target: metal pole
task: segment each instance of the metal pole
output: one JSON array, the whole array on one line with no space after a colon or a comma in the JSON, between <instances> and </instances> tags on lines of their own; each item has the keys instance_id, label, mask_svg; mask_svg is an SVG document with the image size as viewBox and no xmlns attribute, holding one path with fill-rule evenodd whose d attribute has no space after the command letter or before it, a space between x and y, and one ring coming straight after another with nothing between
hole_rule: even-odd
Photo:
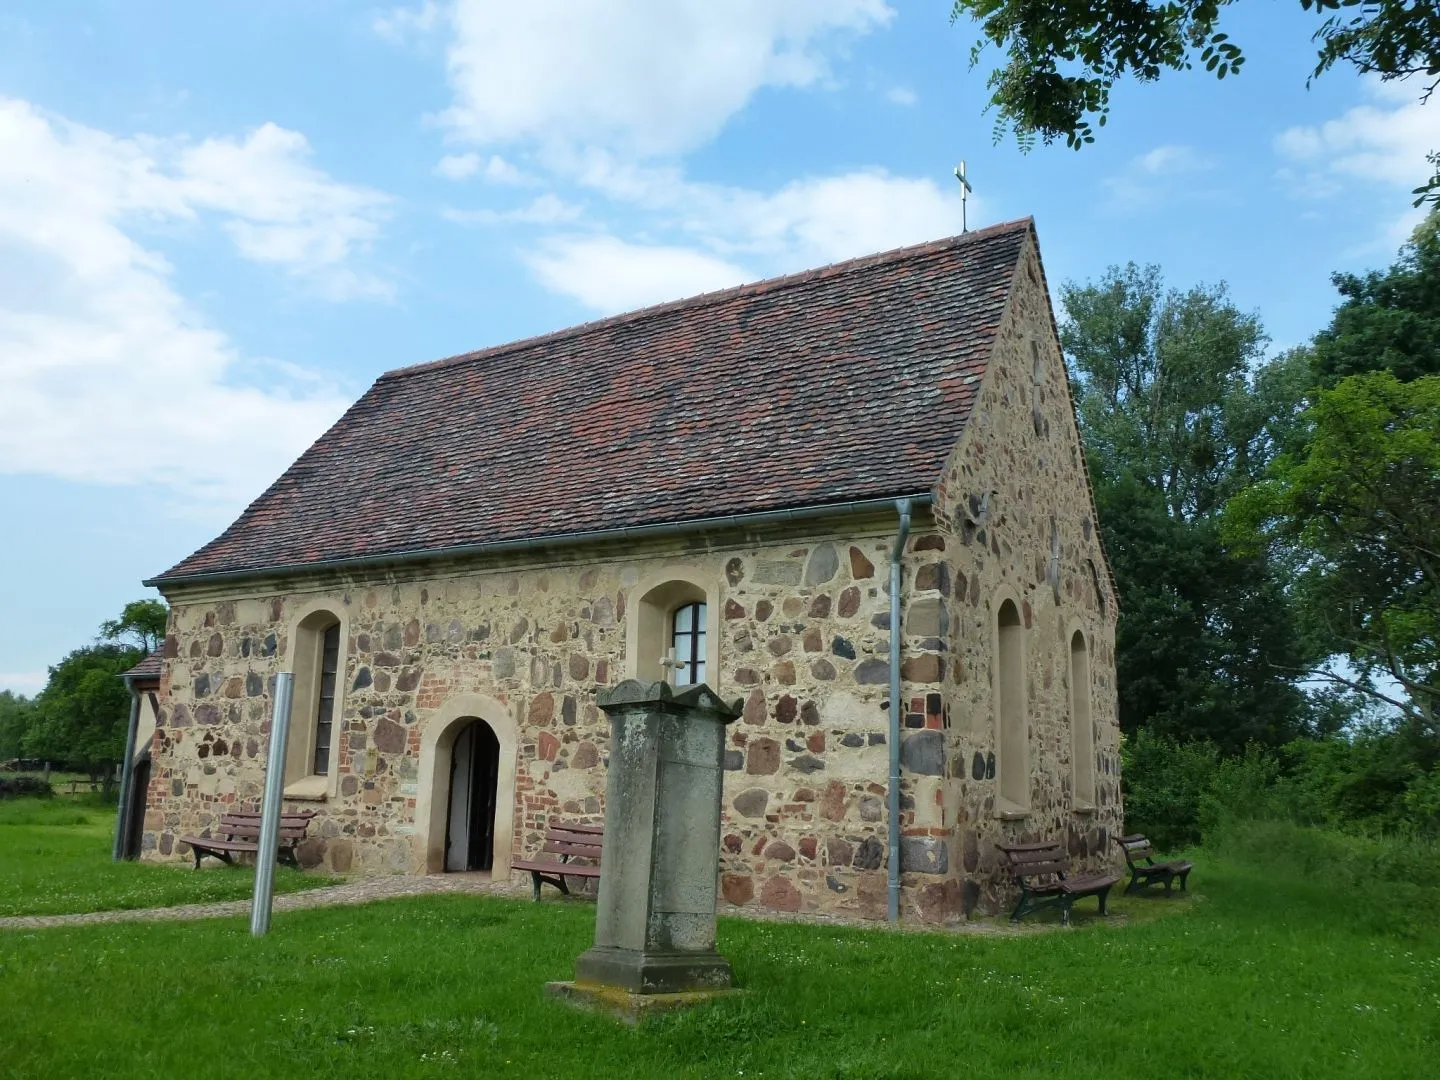
<instances>
[{"instance_id":1,"label":"metal pole","mask_svg":"<svg viewBox=\"0 0 1440 1080\"><path fill-rule=\"evenodd\" d=\"M293 673L281 672L276 675L275 693L258 850L251 918L251 934L257 937L267 933L270 925L284 783L285 763L293 688Z\"/></svg>"},{"instance_id":2,"label":"metal pole","mask_svg":"<svg viewBox=\"0 0 1440 1080\"><path fill-rule=\"evenodd\" d=\"M887 915L890 922L898 922L900 918L901 860L901 743L903 706L901 700L901 648L903 628L902 580L901 563L911 524L911 499L901 499L896 502L899 519L899 526L891 555L890 570L890 635L889 646L890 678L889 757L890 771L888 793L888 836L889 842Z\"/></svg>"},{"instance_id":3,"label":"metal pole","mask_svg":"<svg viewBox=\"0 0 1440 1080\"><path fill-rule=\"evenodd\" d=\"M140 696L129 677L124 678L131 695L131 704L127 736L122 767L116 827L112 857L114 861L120 861L124 856L124 843L129 831L129 824L132 811L131 788L133 784L134 760L138 730Z\"/></svg>"}]
</instances>

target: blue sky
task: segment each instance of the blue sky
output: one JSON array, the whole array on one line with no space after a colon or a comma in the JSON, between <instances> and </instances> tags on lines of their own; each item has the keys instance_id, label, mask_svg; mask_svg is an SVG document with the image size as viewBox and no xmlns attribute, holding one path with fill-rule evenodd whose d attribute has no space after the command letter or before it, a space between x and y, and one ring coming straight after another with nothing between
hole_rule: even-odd
<instances>
[{"instance_id":1,"label":"blue sky","mask_svg":"<svg viewBox=\"0 0 1440 1080\"><path fill-rule=\"evenodd\" d=\"M1250 55L1242 75L1220 83L1199 72L1120 89L1099 143L1083 151L993 143L982 69L968 70L971 27L950 24L945 0L534 0L522 5L483 0L389 6L322 0L203 4L142 0L10 2L0 14L0 507L0 687L33 694L57 659L144 590L138 585L214 536L384 370L565 326L619 310L958 232L960 207L950 169L963 156L975 186L971 226L1034 215L1052 284L1095 277L1116 262L1159 263L1174 286L1226 280L1240 306L1260 312L1277 348L1303 341L1325 324L1334 301L1329 272L1385 265L1418 217L1408 199L1440 137L1440 105L1417 105L1418 86L1383 87L1337 71L1306 89L1316 19L1291 2L1242 4L1226 14L1227 29Z\"/></svg>"}]
</instances>

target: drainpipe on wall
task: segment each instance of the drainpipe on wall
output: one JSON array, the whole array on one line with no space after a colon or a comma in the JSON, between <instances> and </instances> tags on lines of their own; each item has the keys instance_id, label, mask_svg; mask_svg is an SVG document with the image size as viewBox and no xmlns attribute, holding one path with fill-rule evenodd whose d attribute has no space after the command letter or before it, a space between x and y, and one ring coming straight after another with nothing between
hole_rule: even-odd
<instances>
[{"instance_id":1,"label":"drainpipe on wall","mask_svg":"<svg viewBox=\"0 0 1440 1080\"><path fill-rule=\"evenodd\" d=\"M119 862L124 856L124 843L129 831L129 816L131 812L130 792L134 778L134 762L139 718L140 696L129 676L122 676L131 696L131 707L119 789L119 801L112 859Z\"/></svg>"},{"instance_id":2,"label":"drainpipe on wall","mask_svg":"<svg viewBox=\"0 0 1440 1080\"><path fill-rule=\"evenodd\" d=\"M890 684L890 723L889 727L890 773L888 789L889 813L888 920L898 923L900 915L900 796L902 707L900 674L902 625L901 578L901 561L911 524L911 499L901 498L895 504L899 517L899 527L890 560L890 627L889 650Z\"/></svg>"}]
</instances>

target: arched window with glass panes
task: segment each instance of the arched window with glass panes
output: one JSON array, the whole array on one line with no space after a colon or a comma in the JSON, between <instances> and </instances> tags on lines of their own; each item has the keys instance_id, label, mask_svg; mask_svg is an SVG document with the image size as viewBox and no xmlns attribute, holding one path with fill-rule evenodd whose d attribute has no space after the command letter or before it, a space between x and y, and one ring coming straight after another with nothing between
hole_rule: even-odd
<instances>
[{"instance_id":1,"label":"arched window with glass panes","mask_svg":"<svg viewBox=\"0 0 1440 1080\"><path fill-rule=\"evenodd\" d=\"M706 682L706 604L702 602L692 602L677 608L671 616L670 682L678 687Z\"/></svg>"}]
</instances>

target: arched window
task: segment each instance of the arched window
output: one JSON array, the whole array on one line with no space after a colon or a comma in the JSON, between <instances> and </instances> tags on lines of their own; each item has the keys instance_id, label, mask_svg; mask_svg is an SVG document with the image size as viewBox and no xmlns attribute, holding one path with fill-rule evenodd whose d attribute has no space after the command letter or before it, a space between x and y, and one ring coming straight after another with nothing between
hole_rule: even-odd
<instances>
[{"instance_id":1,"label":"arched window","mask_svg":"<svg viewBox=\"0 0 1440 1080\"><path fill-rule=\"evenodd\" d=\"M336 623L326 629L323 634L313 741L313 774L328 775L336 692L338 667L340 626Z\"/></svg>"},{"instance_id":2,"label":"arched window","mask_svg":"<svg viewBox=\"0 0 1440 1080\"><path fill-rule=\"evenodd\" d=\"M718 639L714 588L697 572L670 567L667 573L641 582L631 594L632 603L627 604L626 675L644 682L663 681L679 687L705 682L714 687L719 674Z\"/></svg>"},{"instance_id":3,"label":"arched window","mask_svg":"<svg viewBox=\"0 0 1440 1080\"><path fill-rule=\"evenodd\" d=\"M327 793L337 726L343 714L343 688L341 684L344 668L342 645L344 631L339 618L332 612L323 609L308 613L296 626L293 639L292 662L295 677L286 765L287 797L323 798Z\"/></svg>"},{"instance_id":4,"label":"arched window","mask_svg":"<svg viewBox=\"0 0 1440 1080\"><path fill-rule=\"evenodd\" d=\"M703 602L691 602L676 608L671 618L671 655L670 680L674 686L685 686L706 682L706 621L707 605Z\"/></svg>"},{"instance_id":5,"label":"arched window","mask_svg":"<svg viewBox=\"0 0 1440 1080\"><path fill-rule=\"evenodd\" d=\"M1015 603L1007 599L1000 607L997 618L995 669L995 689L999 752L998 769L1000 798L1012 810L1028 810L1030 799L1027 708L1025 694L1023 623Z\"/></svg>"},{"instance_id":6,"label":"arched window","mask_svg":"<svg viewBox=\"0 0 1440 1080\"><path fill-rule=\"evenodd\" d=\"M1094 734L1091 713L1091 689L1088 651L1084 634L1077 630L1071 638L1070 665L1073 787L1075 807L1082 809L1092 808L1095 803L1094 748Z\"/></svg>"}]
</instances>

